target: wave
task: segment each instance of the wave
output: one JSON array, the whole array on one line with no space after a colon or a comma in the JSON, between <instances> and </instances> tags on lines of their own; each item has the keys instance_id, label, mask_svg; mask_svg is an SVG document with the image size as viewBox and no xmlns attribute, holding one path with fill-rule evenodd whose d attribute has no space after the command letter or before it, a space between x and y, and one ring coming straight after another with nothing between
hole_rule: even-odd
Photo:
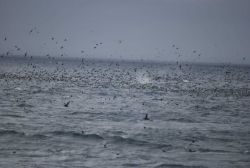
<instances>
[{"instance_id":1,"label":"wave","mask_svg":"<svg viewBox=\"0 0 250 168\"><path fill-rule=\"evenodd\" d=\"M8 135L22 138L35 139L39 139L39 140L43 139L47 139L48 137L48 136L41 134L27 134L23 132L19 132L15 130L0 130L0 136L8 136Z\"/></svg>"},{"instance_id":2,"label":"wave","mask_svg":"<svg viewBox=\"0 0 250 168\"><path fill-rule=\"evenodd\" d=\"M140 167L141 165L140 164L132 163L124 163L126 164L122 164L122 166L127 167Z\"/></svg>"},{"instance_id":3,"label":"wave","mask_svg":"<svg viewBox=\"0 0 250 168\"><path fill-rule=\"evenodd\" d=\"M8 117L19 118L25 118L25 116L18 115L14 114L0 114L0 116L4 117Z\"/></svg>"},{"instance_id":4,"label":"wave","mask_svg":"<svg viewBox=\"0 0 250 168\"><path fill-rule=\"evenodd\" d=\"M7 136L7 135L20 137L24 137L30 139L36 139L43 140L48 138L52 138L56 136L68 136L74 138L80 138L94 140L103 140L104 138L96 134L87 134L79 133L71 131L58 131L46 132L31 134L27 134L23 132L19 132L15 130L0 130L0 136Z\"/></svg>"},{"instance_id":5,"label":"wave","mask_svg":"<svg viewBox=\"0 0 250 168\"><path fill-rule=\"evenodd\" d=\"M120 145L122 144L127 145L138 146L142 146L154 148L159 149L164 149L165 151L168 150L172 150L173 148L173 146L169 144L161 144L149 142L141 140L139 140L131 138L126 138L119 136L114 136L110 137L112 142Z\"/></svg>"},{"instance_id":6,"label":"wave","mask_svg":"<svg viewBox=\"0 0 250 168\"><path fill-rule=\"evenodd\" d=\"M24 132L20 132L13 130L0 130L0 136L11 135L23 136L26 134Z\"/></svg>"},{"instance_id":7,"label":"wave","mask_svg":"<svg viewBox=\"0 0 250 168\"><path fill-rule=\"evenodd\" d=\"M208 167L202 166L189 165L175 164L164 164L166 163L155 166L155 168L206 168Z\"/></svg>"},{"instance_id":8,"label":"wave","mask_svg":"<svg viewBox=\"0 0 250 168\"><path fill-rule=\"evenodd\" d=\"M51 134L55 136L67 136L81 138L95 140L101 140L105 139L101 136L96 134L88 134L80 133L72 131L52 131L54 132L49 132L49 134Z\"/></svg>"},{"instance_id":9,"label":"wave","mask_svg":"<svg viewBox=\"0 0 250 168\"><path fill-rule=\"evenodd\" d=\"M184 123L198 123L198 121L194 120L195 119L180 117L182 118L173 118L168 120L170 121L174 121Z\"/></svg>"},{"instance_id":10,"label":"wave","mask_svg":"<svg viewBox=\"0 0 250 168\"><path fill-rule=\"evenodd\" d=\"M26 103L22 103L17 105L19 107L25 107L30 108L35 107Z\"/></svg>"},{"instance_id":11,"label":"wave","mask_svg":"<svg viewBox=\"0 0 250 168\"><path fill-rule=\"evenodd\" d=\"M202 153L206 153L210 152L217 153L229 153L232 151L221 150L213 149L203 148L199 148L195 150L198 151Z\"/></svg>"},{"instance_id":12,"label":"wave","mask_svg":"<svg viewBox=\"0 0 250 168\"><path fill-rule=\"evenodd\" d=\"M177 90L177 92L187 93L189 94L193 94L199 96L205 96L210 95L222 97L234 96L235 97L249 97L250 95L250 88L218 88L214 87L216 88L194 88L183 90Z\"/></svg>"}]
</instances>

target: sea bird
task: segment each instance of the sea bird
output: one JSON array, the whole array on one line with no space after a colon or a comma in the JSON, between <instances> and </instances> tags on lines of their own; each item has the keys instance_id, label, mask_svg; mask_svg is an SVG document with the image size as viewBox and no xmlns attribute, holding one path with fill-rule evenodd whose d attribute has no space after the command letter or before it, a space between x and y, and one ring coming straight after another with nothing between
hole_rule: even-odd
<instances>
[{"instance_id":1,"label":"sea bird","mask_svg":"<svg viewBox=\"0 0 250 168\"><path fill-rule=\"evenodd\" d=\"M70 102L69 100L67 103L64 103L64 107L68 107Z\"/></svg>"},{"instance_id":2,"label":"sea bird","mask_svg":"<svg viewBox=\"0 0 250 168\"><path fill-rule=\"evenodd\" d=\"M147 112L144 118L144 120L149 120L148 116Z\"/></svg>"}]
</instances>

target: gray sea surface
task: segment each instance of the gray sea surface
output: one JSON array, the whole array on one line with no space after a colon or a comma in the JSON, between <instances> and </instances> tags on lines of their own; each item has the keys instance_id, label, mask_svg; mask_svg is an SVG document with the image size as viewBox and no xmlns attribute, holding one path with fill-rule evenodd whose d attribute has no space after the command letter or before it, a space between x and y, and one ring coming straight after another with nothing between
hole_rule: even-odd
<instances>
[{"instance_id":1,"label":"gray sea surface","mask_svg":"<svg viewBox=\"0 0 250 168\"><path fill-rule=\"evenodd\" d=\"M173 63L161 63L112 61L48 58L40 58L2 57L0 61L0 167L5 168L23 167L40 168L74 167L89 168L115 168L120 167L169 168L250 168L250 66ZM147 113L149 120L144 120Z\"/></svg>"}]
</instances>

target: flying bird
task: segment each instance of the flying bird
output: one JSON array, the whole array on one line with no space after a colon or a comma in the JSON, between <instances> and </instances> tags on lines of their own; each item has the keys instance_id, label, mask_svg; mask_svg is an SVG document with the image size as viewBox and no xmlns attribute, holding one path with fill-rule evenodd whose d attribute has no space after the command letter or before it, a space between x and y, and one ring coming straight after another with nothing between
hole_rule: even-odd
<instances>
[{"instance_id":1,"label":"flying bird","mask_svg":"<svg viewBox=\"0 0 250 168\"><path fill-rule=\"evenodd\" d=\"M67 103L64 103L64 107L68 107L70 102L69 100Z\"/></svg>"}]
</instances>

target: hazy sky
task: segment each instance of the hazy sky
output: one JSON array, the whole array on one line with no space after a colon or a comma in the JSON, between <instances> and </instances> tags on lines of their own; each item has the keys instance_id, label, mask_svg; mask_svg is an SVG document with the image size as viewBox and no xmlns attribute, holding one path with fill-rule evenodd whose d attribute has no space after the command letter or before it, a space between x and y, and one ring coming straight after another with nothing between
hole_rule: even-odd
<instances>
[{"instance_id":1,"label":"hazy sky","mask_svg":"<svg viewBox=\"0 0 250 168\"><path fill-rule=\"evenodd\" d=\"M7 50L11 54L23 54L27 51L31 55L44 55L59 56L63 53L65 58L71 56L88 57L115 58L130 59L145 59L169 61L191 61L214 62L250 63L250 0L0 0L0 52L6 54ZM83 49L84 53L80 53Z\"/></svg>"}]
</instances>

